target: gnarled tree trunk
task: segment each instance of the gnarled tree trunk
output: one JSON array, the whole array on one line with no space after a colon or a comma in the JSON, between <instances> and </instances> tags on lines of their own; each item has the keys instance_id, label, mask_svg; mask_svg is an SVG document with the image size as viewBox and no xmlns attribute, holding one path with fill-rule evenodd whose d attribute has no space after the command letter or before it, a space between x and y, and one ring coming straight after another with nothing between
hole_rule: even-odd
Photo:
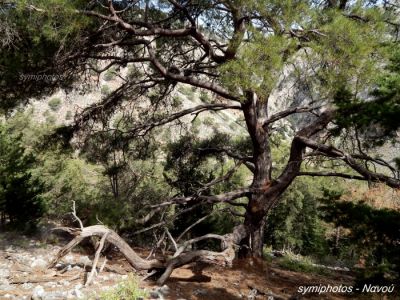
<instances>
[{"instance_id":1,"label":"gnarled tree trunk","mask_svg":"<svg viewBox=\"0 0 400 300\"><path fill-rule=\"evenodd\" d=\"M249 202L246 211L244 224L249 232L248 240L248 247L247 256L258 257L262 257L264 225L267 208L268 199L266 199L265 192L271 185L271 176L272 166L270 140L268 128L262 126L268 118L268 99L259 99L255 93L249 92L247 95L247 100L242 106L248 130L251 138L253 149L253 154L254 172L253 181L251 187L253 191L249 198Z\"/></svg>"}]
</instances>

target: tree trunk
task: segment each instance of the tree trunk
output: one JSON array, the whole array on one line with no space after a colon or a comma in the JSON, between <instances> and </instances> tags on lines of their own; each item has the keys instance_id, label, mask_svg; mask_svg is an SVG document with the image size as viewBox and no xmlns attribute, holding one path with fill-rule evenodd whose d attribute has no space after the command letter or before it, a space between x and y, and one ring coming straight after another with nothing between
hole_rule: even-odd
<instances>
[{"instance_id":1,"label":"tree trunk","mask_svg":"<svg viewBox=\"0 0 400 300\"><path fill-rule=\"evenodd\" d=\"M253 151L253 161L255 166L253 180L251 187L254 191L250 197L245 217L244 225L247 229L249 234L247 256L256 257L262 257L264 228L265 222L265 216L267 211L268 203L271 199L266 199L265 193L269 188L271 184L271 173L272 165L269 133L268 128L264 128L263 125L268 117L268 101L265 99L259 99L255 93L248 93L246 102L242 105L247 126L252 141Z\"/></svg>"}]
</instances>

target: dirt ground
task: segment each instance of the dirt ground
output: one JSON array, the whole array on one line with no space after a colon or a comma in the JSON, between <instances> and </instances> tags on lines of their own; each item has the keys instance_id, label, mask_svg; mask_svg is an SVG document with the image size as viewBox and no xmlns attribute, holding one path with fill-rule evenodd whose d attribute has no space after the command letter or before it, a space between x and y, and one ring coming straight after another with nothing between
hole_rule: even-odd
<instances>
[{"instance_id":1,"label":"dirt ground","mask_svg":"<svg viewBox=\"0 0 400 300\"><path fill-rule=\"evenodd\" d=\"M112 287L125 278L132 269L123 257L117 254L110 256L103 271L97 276L90 287L84 287L85 278L88 274L93 255L82 248L76 250L68 255L53 269L45 269L46 265L66 241L50 241L47 237L43 243L43 237L30 238L22 236L0 233L0 299L68 299L87 298L95 293ZM149 291L154 299L206 300L268 299L350 299L350 295L342 294L308 294L302 295L298 292L299 286L320 285L351 285L354 279L349 272L334 272L328 276L314 275L289 271L281 268L275 263L249 259L236 261L233 267L229 268L200 264L192 264L175 270L163 288L156 287L151 281L140 282L141 287ZM137 249L145 256L146 250ZM378 297L377 299L396 299L394 298ZM352 296L353 299L362 299ZM372 299L370 296L363 299Z\"/></svg>"}]
</instances>

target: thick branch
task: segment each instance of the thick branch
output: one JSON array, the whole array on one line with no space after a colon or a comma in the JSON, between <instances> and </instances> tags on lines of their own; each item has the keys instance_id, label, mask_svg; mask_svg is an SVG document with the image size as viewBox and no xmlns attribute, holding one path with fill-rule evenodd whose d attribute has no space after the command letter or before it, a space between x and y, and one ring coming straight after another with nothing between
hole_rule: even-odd
<instances>
[{"instance_id":1,"label":"thick branch","mask_svg":"<svg viewBox=\"0 0 400 300\"><path fill-rule=\"evenodd\" d=\"M278 112L278 113L271 115L268 119L263 125L264 128L266 128L271 124L290 115L297 113L300 113L311 112L311 111L316 109L317 108L307 107L293 107L295 108L290 108L286 110Z\"/></svg>"},{"instance_id":2,"label":"thick branch","mask_svg":"<svg viewBox=\"0 0 400 300\"><path fill-rule=\"evenodd\" d=\"M249 156L240 156L242 155L236 153L230 149L226 148L214 148L208 147L210 148L199 148L198 150L202 152L211 153L223 153L232 158L241 161L250 171L254 172L255 168L253 161L253 157Z\"/></svg>"},{"instance_id":3,"label":"thick branch","mask_svg":"<svg viewBox=\"0 0 400 300\"><path fill-rule=\"evenodd\" d=\"M159 71L161 75L168 79L183 83L189 84L193 86L199 87L204 89L209 90L225 98L230 100L239 101L238 97L234 96L227 90L215 83L201 80L190 76L186 76L180 73L179 74L170 72L167 68L165 68L157 58L153 47L149 44L147 48L151 59L151 61L155 68Z\"/></svg>"},{"instance_id":4,"label":"thick branch","mask_svg":"<svg viewBox=\"0 0 400 300\"><path fill-rule=\"evenodd\" d=\"M384 183L393 188L400 188L400 180L387 176L383 174L372 172L370 171L360 164L357 161L354 157L347 153L332 146L328 146L320 144L315 141L308 139L304 137L298 137L297 139L306 146L319 152L323 153L328 156L342 159L346 164L365 178L365 180Z\"/></svg>"},{"instance_id":5,"label":"thick branch","mask_svg":"<svg viewBox=\"0 0 400 300\"><path fill-rule=\"evenodd\" d=\"M322 177L337 177L349 179L362 180L367 180L366 178L361 176L349 174L334 172L300 172L299 171L298 176L310 176L315 177L313 176Z\"/></svg>"},{"instance_id":6,"label":"thick branch","mask_svg":"<svg viewBox=\"0 0 400 300\"><path fill-rule=\"evenodd\" d=\"M197 195L185 197L176 197L157 205L151 206L154 207L167 206L175 204L186 204L192 202L220 203L227 203L231 204L240 205L246 206L245 204L237 203L232 202L233 200L240 198L249 196L251 192L250 188L243 188L238 190L229 192L223 194L207 196L203 195Z\"/></svg>"}]
</instances>

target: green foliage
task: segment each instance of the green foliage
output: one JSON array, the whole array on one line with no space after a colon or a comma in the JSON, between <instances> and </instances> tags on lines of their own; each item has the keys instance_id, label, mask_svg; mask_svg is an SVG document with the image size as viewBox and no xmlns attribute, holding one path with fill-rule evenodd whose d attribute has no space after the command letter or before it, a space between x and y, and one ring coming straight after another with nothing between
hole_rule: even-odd
<instances>
[{"instance_id":1,"label":"green foliage","mask_svg":"<svg viewBox=\"0 0 400 300\"><path fill-rule=\"evenodd\" d=\"M62 102L63 101L59 98L53 98L48 101L48 104L51 110L55 111L55 112L59 110L61 106Z\"/></svg>"},{"instance_id":2,"label":"green foliage","mask_svg":"<svg viewBox=\"0 0 400 300\"><path fill-rule=\"evenodd\" d=\"M77 77L73 72L66 72L67 66L59 62L61 49L68 51L75 48L83 32L88 30L96 21L82 14L76 14L77 9L84 9L87 1L77 0L31 0L17 0L12 3L0 3L0 23L8 24L14 34L7 45L0 47L0 79L0 109L7 112L29 97L37 97L54 92L58 88L70 85Z\"/></svg>"},{"instance_id":3,"label":"green foliage","mask_svg":"<svg viewBox=\"0 0 400 300\"><path fill-rule=\"evenodd\" d=\"M239 58L231 61L225 64L220 67L223 82L232 92L238 92L239 87L242 91L253 90L262 98L267 97L275 85L279 78L279 74L283 66L284 58L284 52L292 47L292 41L286 39L281 36L271 35L266 36L256 32L252 33L250 42L244 45L240 50Z\"/></svg>"},{"instance_id":4,"label":"green foliage","mask_svg":"<svg viewBox=\"0 0 400 300\"><path fill-rule=\"evenodd\" d=\"M206 103L210 103L211 100L209 94L203 91L202 92L201 90L200 95L199 97L201 101Z\"/></svg>"},{"instance_id":5,"label":"green foliage","mask_svg":"<svg viewBox=\"0 0 400 300\"><path fill-rule=\"evenodd\" d=\"M67 111L65 117L66 120L71 120L73 116L72 117L72 112L71 111Z\"/></svg>"},{"instance_id":6,"label":"green foliage","mask_svg":"<svg viewBox=\"0 0 400 300\"><path fill-rule=\"evenodd\" d=\"M324 218L327 222L331 222L336 226L348 229L348 233L342 237L341 245L346 245L351 244L356 246L353 249L353 255L366 260L366 268L362 273L362 280L367 281L373 281L376 283L382 283L390 281L394 282L400 278L400 260L398 254L400 251L400 212L389 209L376 209L362 202L356 203L345 201L337 201L341 198L341 193L325 190L322 200L325 204L323 208L324 210Z\"/></svg>"},{"instance_id":7,"label":"green foliage","mask_svg":"<svg viewBox=\"0 0 400 300\"><path fill-rule=\"evenodd\" d=\"M173 96L172 101L173 99L172 104L172 106L175 107L181 107L182 104L182 100L179 95L175 95L177 96Z\"/></svg>"},{"instance_id":8,"label":"green foliage","mask_svg":"<svg viewBox=\"0 0 400 300\"><path fill-rule=\"evenodd\" d=\"M116 70L115 68L112 68L108 69L104 75L104 80L106 81L110 81L114 79L115 78L117 73L116 74Z\"/></svg>"},{"instance_id":9,"label":"green foliage","mask_svg":"<svg viewBox=\"0 0 400 300\"><path fill-rule=\"evenodd\" d=\"M168 183L181 195L186 196L190 196L196 193L204 184L209 182L216 178L224 175L233 166L231 162L225 161L220 157L212 155L205 149L210 145L216 147L218 143L229 142L229 137L222 134L218 134L208 139L201 140L192 135L183 136L179 141L169 144L167 152L168 154L166 161L164 175ZM192 236L198 236L210 232L214 232L223 234L230 231L235 223L236 219L224 210L224 205L216 205L202 204L184 215L174 222L173 231L179 234L190 225L199 219L207 215L211 215L207 219L194 227L191 231ZM223 182L203 191L203 195L222 193L242 186L247 174L244 169L240 169L229 181ZM176 212L190 208L193 204L177 205Z\"/></svg>"},{"instance_id":10,"label":"green foliage","mask_svg":"<svg viewBox=\"0 0 400 300\"><path fill-rule=\"evenodd\" d=\"M320 66L317 71L317 76L322 82L324 89L330 90L335 93L338 83L348 83L355 80L357 81L357 90L368 87L376 77L378 65L377 63L383 58L382 43L384 26L380 19L381 17L377 9L368 9L357 12L361 15L365 14L365 18L370 20L370 22L365 23L354 20L345 16L339 11L333 10L317 16L317 20L319 29L325 36L314 40L311 44L313 54L307 56L312 60L319 63Z\"/></svg>"},{"instance_id":11,"label":"green foliage","mask_svg":"<svg viewBox=\"0 0 400 300\"><path fill-rule=\"evenodd\" d=\"M266 243L276 249L282 250L287 249L305 255L323 255L327 253L327 242L325 238L325 227L319 215L319 208L318 197L321 196L319 190L323 187L323 182L310 178L298 178L284 193L280 202L268 216L267 221L265 235Z\"/></svg>"},{"instance_id":12,"label":"green foliage","mask_svg":"<svg viewBox=\"0 0 400 300\"><path fill-rule=\"evenodd\" d=\"M188 98L188 100L194 100L194 91L192 87L188 86L183 86L180 88L180 92Z\"/></svg>"},{"instance_id":13,"label":"green foliage","mask_svg":"<svg viewBox=\"0 0 400 300\"><path fill-rule=\"evenodd\" d=\"M144 299L148 297L148 293L144 290L139 287L139 282L137 278L130 274L127 280L121 282L115 287L103 292L99 295L94 297L94 299L107 300L121 300L119 299L133 300Z\"/></svg>"},{"instance_id":14,"label":"green foliage","mask_svg":"<svg viewBox=\"0 0 400 300\"><path fill-rule=\"evenodd\" d=\"M0 213L5 217L9 219L10 225L12 227L25 230L32 230L45 212L45 204L42 197L43 189L42 181L38 178L33 176L31 170L34 165L35 157L31 154L27 153L26 149L22 146L21 139L21 135L14 136L9 129L0 123Z\"/></svg>"},{"instance_id":15,"label":"green foliage","mask_svg":"<svg viewBox=\"0 0 400 300\"><path fill-rule=\"evenodd\" d=\"M384 141L391 137L396 136L396 131L400 126L400 122L398 116L400 113L400 47L393 46L389 47L390 59L390 63L386 68L385 72L380 77L377 81L377 87L371 93L374 101L364 101L360 99L352 97L350 92L342 89L335 99L336 104L339 108L338 123L340 128L344 127L346 128L350 127L357 128L368 135L372 135L374 139L368 139L368 143L376 144Z\"/></svg>"},{"instance_id":16,"label":"green foliage","mask_svg":"<svg viewBox=\"0 0 400 300\"><path fill-rule=\"evenodd\" d=\"M111 93L111 90L109 86L107 85L103 85L101 88L101 92L102 96L106 97L107 96Z\"/></svg>"}]
</instances>

